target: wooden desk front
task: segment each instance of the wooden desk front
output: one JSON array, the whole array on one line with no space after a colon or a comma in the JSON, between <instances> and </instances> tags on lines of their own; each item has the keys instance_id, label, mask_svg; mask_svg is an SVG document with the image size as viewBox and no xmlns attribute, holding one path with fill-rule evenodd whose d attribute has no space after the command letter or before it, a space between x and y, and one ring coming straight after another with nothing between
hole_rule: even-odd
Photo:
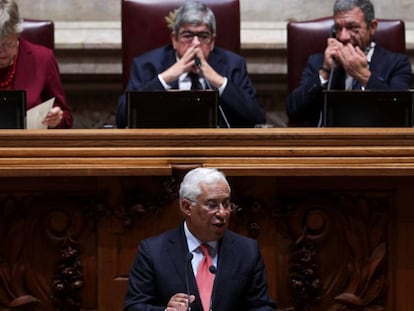
<instances>
[{"instance_id":1,"label":"wooden desk front","mask_svg":"<svg viewBox=\"0 0 414 311\"><path fill-rule=\"evenodd\" d=\"M232 186L232 198L241 208L232 218L232 230L258 239L266 264L271 294L282 310L294 306L299 310L328 310L334 306L348 305L348 311L357 305L366 308L380 306L388 310L409 311L414 303L410 288L414 280L414 255L413 230L414 133L413 129L289 129L122 130L0 130L0 246L0 310L22 306L29 310L81 309L86 310L120 310L125 292L127 275L138 244L141 239L177 225L181 218L178 210L177 187L182 176L187 170L197 166L217 167L225 172Z\"/></svg>"}]
</instances>

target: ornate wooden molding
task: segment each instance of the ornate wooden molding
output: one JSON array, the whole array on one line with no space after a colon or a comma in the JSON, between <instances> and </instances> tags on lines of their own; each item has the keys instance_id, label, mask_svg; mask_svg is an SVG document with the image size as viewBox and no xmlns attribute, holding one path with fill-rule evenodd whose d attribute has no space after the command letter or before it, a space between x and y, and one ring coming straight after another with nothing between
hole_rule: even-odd
<instances>
[{"instance_id":1,"label":"ornate wooden molding","mask_svg":"<svg viewBox=\"0 0 414 311\"><path fill-rule=\"evenodd\" d=\"M414 132L408 128L389 129L331 128L320 129L306 128L272 128L270 129L224 129L150 130L61 130L57 131L43 130L3 130L0 134L0 176L138 176L142 175L171 176L176 167L197 165L218 167L234 175L243 174L248 170L250 175L265 176L360 176L364 175L381 176L409 176L414 174Z\"/></svg>"},{"instance_id":2,"label":"ornate wooden molding","mask_svg":"<svg viewBox=\"0 0 414 311\"><path fill-rule=\"evenodd\" d=\"M390 275L387 257L388 240L390 241L393 197L392 192L367 192L363 193L330 191L325 193L306 193L281 196L281 204L277 214L277 222L280 232L291 241L287 284L290 289L292 303L295 311L320 310L385 310L386 293Z\"/></svg>"},{"instance_id":3,"label":"ornate wooden molding","mask_svg":"<svg viewBox=\"0 0 414 311\"><path fill-rule=\"evenodd\" d=\"M173 176L169 177L163 177L153 178L150 186L147 180L144 185L139 183L130 185L122 192L123 204L117 207L114 213L115 218L121 221L122 227L126 229L132 229L135 224L134 219L144 217L148 217L148 213L156 214L158 210L165 208L166 204L171 202L178 197L178 188L179 184L176 177Z\"/></svg>"},{"instance_id":4,"label":"ornate wooden molding","mask_svg":"<svg viewBox=\"0 0 414 311\"><path fill-rule=\"evenodd\" d=\"M74 272L73 288L54 303L67 306L72 298L75 308L80 303L77 288L81 288L82 307L121 310L129 268L140 240L176 225L180 220L176 199L178 181L187 170L197 166L219 167L230 177L235 202L240 208L230 223L237 232L257 239L264 255L272 297L286 310L300 309L308 303L309 311L329 310L339 306L345 310L400 309L412 302L407 285L412 283L412 251L410 247L412 232L412 186L414 175L414 132L408 128L391 129L357 128L337 129L274 128L270 129L108 130L0 130L0 278L10 280L0 290L0 311L17 306L35 311L54 310L51 287L66 281L66 271ZM129 217L137 217L139 224L126 228L123 222ZM306 275L305 282L299 277Z\"/></svg>"},{"instance_id":5,"label":"ornate wooden molding","mask_svg":"<svg viewBox=\"0 0 414 311\"><path fill-rule=\"evenodd\" d=\"M51 191L42 193L27 190L11 195L0 192L0 284L0 310L8 310L16 308L22 308L26 310L40 311L57 309L62 310L79 310L81 303L81 291L84 286L82 258L84 254L88 239L96 239L95 227L97 219L102 215L102 205L91 202L92 196L79 193L63 193L57 194Z\"/></svg>"}]
</instances>

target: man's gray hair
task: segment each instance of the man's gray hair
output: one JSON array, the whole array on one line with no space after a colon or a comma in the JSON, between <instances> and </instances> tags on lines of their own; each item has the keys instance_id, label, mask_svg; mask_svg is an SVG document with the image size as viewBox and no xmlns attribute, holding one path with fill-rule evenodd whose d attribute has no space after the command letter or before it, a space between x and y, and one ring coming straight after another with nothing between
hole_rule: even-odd
<instances>
[{"instance_id":1,"label":"man's gray hair","mask_svg":"<svg viewBox=\"0 0 414 311\"><path fill-rule=\"evenodd\" d=\"M214 14L211 9L204 4L200 2L194 2L188 1L179 8L175 17L173 26L173 30L177 36L181 27L186 24L199 26L204 24L207 25L211 33L214 34L216 33L216 22Z\"/></svg>"},{"instance_id":2,"label":"man's gray hair","mask_svg":"<svg viewBox=\"0 0 414 311\"><path fill-rule=\"evenodd\" d=\"M206 168L200 167L192 170L187 173L184 177L182 182L180 186L179 193L180 205L183 198L191 200L196 201L198 197L201 193L200 183L209 184L224 181L227 185L230 191L230 187L224 173L214 168Z\"/></svg>"},{"instance_id":3,"label":"man's gray hair","mask_svg":"<svg viewBox=\"0 0 414 311\"><path fill-rule=\"evenodd\" d=\"M365 19L367 25L368 27L375 18L375 15L374 6L370 0L336 0L333 9L333 13L335 17L336 13L341 12L349 11L357 7L360 8L363 13L364 13Z\"/></svg>"}]
</instances>

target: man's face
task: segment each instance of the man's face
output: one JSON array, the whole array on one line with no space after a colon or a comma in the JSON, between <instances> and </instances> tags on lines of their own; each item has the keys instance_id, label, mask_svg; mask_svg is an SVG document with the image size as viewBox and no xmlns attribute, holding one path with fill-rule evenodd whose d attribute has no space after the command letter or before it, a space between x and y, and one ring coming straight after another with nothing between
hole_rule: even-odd
<instances>
[{"instance_id":1,"label":"man's face","mask_svg":"<svg viewBox=\"0 0 414 311\"><path fill-rule=\"evenodd\" d=\"M179 58L181 58L187 49L192 46L197 47L201 49L205 59L207 59L211 51L214 47L215 39L215 35L211 33L206 24L197 26L195 25L185 25L180 28L178 34L172 32L171 38L173 46Z\"/></svg>"},{"instance_id":2,"label":"man's face","mask_svg":"<svg viewBox=\"0 0 414 311\"><path fill-rule=\"evenodd\" d=\"M222 237L229 224L229 219L231 214L231 210L224 208L230 199L230 190L225 182L221 181L216 183L208 184L201 183L200 187L202 191L195 202L193 202L184 199L182 203L183 209L186 216L186 221L189 229L201 242L208 242L218 240ZM212 210L211 206L217 207Z\"/></svg>"},{"instance_id":3,"label":"man's face","mask_svg":"<svg viewBox=\"0 0 414 311\"><path fill-rule=\"evenodd\" d=\"M377 25L377 21L373 20L370 25L366 25L364 14L359 7L354 9L347 11L337 13L334 17L334 24L336 31L336 38L344 44L350 43L354 46L359 46L363 52L369 46L375 33Z\"/></svg>"}]
</instances>

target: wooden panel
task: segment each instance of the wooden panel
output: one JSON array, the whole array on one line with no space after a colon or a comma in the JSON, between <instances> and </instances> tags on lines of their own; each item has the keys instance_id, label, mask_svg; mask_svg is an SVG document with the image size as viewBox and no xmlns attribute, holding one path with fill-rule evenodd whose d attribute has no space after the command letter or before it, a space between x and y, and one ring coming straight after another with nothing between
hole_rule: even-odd
<instances>
[{"instance_id":1,"label":"wooden panel","mask_svg":"<svg viewBox=\"0 0 414 311\"><path fill-rule=\"evenodd\" d=\"M24 130L5 130L0 133L0 176L110 176L171 175L171 170L175 167L181 167L202 165L219 167L233 174L293 176L362 176L366 175L385 176L412 176L414 165L414 132L410 129L298 129L274 129L199 129L177 130L62 130L58 131L38 130L34 131Z\"/></svg>"},{"instance_id":2,"label":"wooden panel","mask_svg":"<svg viewBox=\"0 0 414 311\"><path fill-rule=\"evenodd\" d=\"M0 311L18 307L22 310L45 311L69 308L87 310L121 310L128 272L140 240L175 226L180 222L176 190L180 180L187 170L197 166L214 166L224 169L230 180L233 199L241 208L232 216L231 229L258 240L266 265L271 296L278 302L278 308L314 311L342 307L346 310L384 308L388 310L408 310L414 303L408 287L414 280L414 248L411 241L414 223L412 186L414 182L414 131L407 129L208 129L204 130L68 130L44 131L8 130L0 131L0 282ZM306 283L301 277L307 275Z\"/></svg>"}]
</instances>

